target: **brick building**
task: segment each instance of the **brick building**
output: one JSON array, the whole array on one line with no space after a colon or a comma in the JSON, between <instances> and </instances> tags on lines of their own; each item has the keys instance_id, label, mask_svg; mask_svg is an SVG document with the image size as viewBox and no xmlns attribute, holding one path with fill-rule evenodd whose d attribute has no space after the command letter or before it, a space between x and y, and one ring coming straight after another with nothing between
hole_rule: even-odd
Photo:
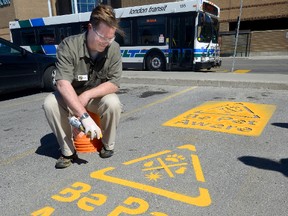
<instances>
[{"instance_id":1,"label":"brick building","mask_svg":"<svg viewBox=\"0 0 288 216\"><path fill-rule=\"evenodd\" d=\"M272 55L288 55L288 0L243 0L243 4L242 11L237 54L239 56ZM24 19L49 16L49 10L47 0L30 0L28 5L26 1L20 0L0 0L0 37L10 39L8 25L9 21L16 19ZM214 3L219 6L221 10L220 19L221 50L222 56L229 56L233 54L235 39L235 30L237 26L237 20L240 10L240 0L210 0ZM111 5L115 8L149 4L170 2L174 0L100 0L99 2L103 2ZM50 0L52 15L59 15L72 13L73 9L72 4L73 0ZM95 0L95 4L99 1Z\"/></svg>"},{"instance_id":2,"label":"brick building","mask_svg":"<svg viewBox=\"0 0 288 216\"><path fill-rule=\"evenodd\" d=\"M29 0L29 2L21 0L6 0L7 4L0 5L0 37L10 40L9 27L9 21L17 19L21 20L38 17L45 17L49 16L49 10L47 0ZM51 10L54 15L58 15L71 13L71 0L63 0L59 1L55 0L51 0L52 5Z\"/></svg>"}]
</instances>

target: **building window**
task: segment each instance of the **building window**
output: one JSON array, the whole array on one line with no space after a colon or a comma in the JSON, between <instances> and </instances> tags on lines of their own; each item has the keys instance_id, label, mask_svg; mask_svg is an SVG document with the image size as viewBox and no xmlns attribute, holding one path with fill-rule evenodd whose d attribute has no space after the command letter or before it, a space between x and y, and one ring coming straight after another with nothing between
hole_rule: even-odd
<instances>
[{"instance_id":1,"label":"building window","mask_svg":"<svg viewBox=\"0 0 288 216\"><path fill-rule=\"evenodd\" d=\"M97 0L77 0L77 4L78 10L79 13L84 12L88 12L93 10L96 4L97 6L98 2Z\"/></svg>"},{"instance_id":2,"label":"building window","mask_svg":"<svg viewBox=\"0 0 288 216\"><path fill-rule=\"evenodd\" d=\"M10 0L0 0L0 7L2 7L9 6L11 2Z\"/></svg>"}]
</instances>

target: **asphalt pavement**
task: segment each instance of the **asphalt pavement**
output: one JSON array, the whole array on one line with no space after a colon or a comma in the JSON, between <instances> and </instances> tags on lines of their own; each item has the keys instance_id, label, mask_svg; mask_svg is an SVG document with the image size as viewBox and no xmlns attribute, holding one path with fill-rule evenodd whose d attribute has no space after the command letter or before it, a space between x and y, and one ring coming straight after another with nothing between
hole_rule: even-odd
<instances>
[{"instance_id":1,"label":"asphalt pavement","mask_svg":"<svg viewBox=\"0 0 288 216\"><path fill-rule=\"evenodd\" d=\"M157 216L224 215L257 215L266 216L287 214L287 179L288 175L287 116L288 111L287 92L288 74L282 69L288 62L285 58L281 61L261 59L237 59L244 64L237 63L236 69L246 73L229 72L232 58L225 58L222 67L212 71L191 72L187 71L178 72L132 71L124 71L121 89L118 94L123 108L117 136L117 143L114 157L102 160L96 152L79 154L80 159L67 169L60 170L53 168L60 155L59 146L46 120L41 106L48 92L37 92L15 93L0 100L0 162L1 184L0 203L1 215L9 216L20 215L116 215L153 215ZM255 71L258 64L263 66Z\"/></svg>"}]
</instances>

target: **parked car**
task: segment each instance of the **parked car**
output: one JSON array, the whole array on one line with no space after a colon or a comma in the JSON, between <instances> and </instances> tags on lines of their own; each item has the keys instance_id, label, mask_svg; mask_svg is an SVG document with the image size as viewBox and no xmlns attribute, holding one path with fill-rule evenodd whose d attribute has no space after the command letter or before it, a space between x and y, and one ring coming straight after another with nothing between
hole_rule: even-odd
<instances>
[{"instance_id":1,"label":"parked car","mask_svg":"<svg viewBox=\"0 0 288 216\"><path fill-rule=\"evenodd\" d=\"M32 53L0 37L0 94L10 92L17 91L30 88L42 88L47 91L51 91L55 89L55 83L54 79L56 71L55 66L56 58L52 56L49 56L41 54Z\"/></svg>"}]
</instances>

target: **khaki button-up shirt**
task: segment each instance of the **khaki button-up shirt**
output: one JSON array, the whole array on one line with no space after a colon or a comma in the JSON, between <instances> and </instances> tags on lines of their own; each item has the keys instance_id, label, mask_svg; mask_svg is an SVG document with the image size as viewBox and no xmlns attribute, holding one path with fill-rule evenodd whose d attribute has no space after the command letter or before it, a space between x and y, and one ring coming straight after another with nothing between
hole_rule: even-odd
<instances>
[{"instance_id":1,"label":"khaki button-up shirt","mask_svg":"<svg viewBox=\"0 0 288 216\"><path fill-rule=\"evenodd\" d=\"M86 90L93 88L104 82L111 82L120 88L120 80L122 73L122 62L121 57L120 48L118 43L114 42L106 48L104 52L98 54L95 60L93 61L90 56L87 47L86 40L86 36L87 32L82 34L76 35L68 37L63 40L58 47L57 51L56 74L55 79L58 80L64 79L72 83L72 85L77 93L79 94Z\"/></svg>"}]
</instances>

